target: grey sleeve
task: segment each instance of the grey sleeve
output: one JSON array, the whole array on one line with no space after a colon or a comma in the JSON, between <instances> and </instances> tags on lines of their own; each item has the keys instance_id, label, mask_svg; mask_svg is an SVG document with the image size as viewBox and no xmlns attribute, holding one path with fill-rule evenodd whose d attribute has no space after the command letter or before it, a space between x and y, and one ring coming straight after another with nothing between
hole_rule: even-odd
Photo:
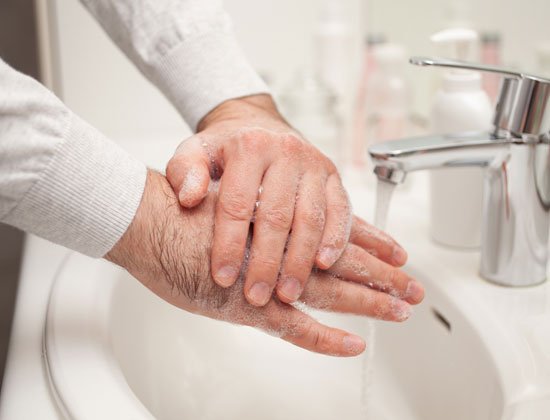
<instances>
[{"instance_id":1,"label":"grey sleeve","mask_svg":"<svg viewBox=\"0 0 550 420\"><path fill-rule=\"evenodd\" d=\"M230 20L223 10L221 0L81 0L95 17L112 39L151 82L155 84L174 105L193 130L208 112L226 100L260 93L268 93L269 89L249 64L234 36Z\"/></svg>"},{"instance_id":2,"label":"grey sleeve","mask_svg":"<svg viewBox=\"0 0 550 420\"><path fill-rule=\"evenodd\" d=\"M16 71L0 59L0 221L14 226L93 257L100 257L109 251L126 230L133 218L141 200L146 178L146 167L73 113L51 92L35 80Z\"/></svg>"}]
</instances>

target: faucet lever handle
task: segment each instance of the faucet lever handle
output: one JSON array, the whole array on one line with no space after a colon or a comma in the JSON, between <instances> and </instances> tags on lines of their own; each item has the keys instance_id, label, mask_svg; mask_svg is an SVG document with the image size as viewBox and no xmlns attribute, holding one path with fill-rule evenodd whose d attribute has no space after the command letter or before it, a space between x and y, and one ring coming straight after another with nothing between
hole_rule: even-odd
<instances>
[{"instance_id":1,"label":"faucet lever handle","mask_svg":"<svg viewBox=\"0 0 550 420\"><path fill-rule=\"evenodd\" d=\"M550 79L541 77L518 71L492 66L448 59L424 57L411 57L409 63L421 66L434 66L470 70L496 73L504 77L501 85L494 118L494 127L495 133L507 133L526 142L543 142L550 131Z\"/></svg>"},{"instance_id":2,"label":"faucet lever handle","mask_svg":"<svg viewBox=\"0 0 550 420\"><path fill-rule=\"evenodd\" d=\"M545 78L510 69L500 67L468 62L464 61L440 58L413 56L409 60L411 64L421 66L433 66L471 70L484 72L497 73L507 78L522 79L529 79L550 84L550 80Z\"/></svg>"}]
</instances>

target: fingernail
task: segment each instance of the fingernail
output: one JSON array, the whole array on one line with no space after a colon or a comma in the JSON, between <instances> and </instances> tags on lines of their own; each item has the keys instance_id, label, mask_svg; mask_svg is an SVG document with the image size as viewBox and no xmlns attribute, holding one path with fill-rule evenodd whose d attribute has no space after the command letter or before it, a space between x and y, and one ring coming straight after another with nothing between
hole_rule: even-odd
<instances>
[{"instance_id":1,"label":"fingernail","mask_svg":"<svg viewBox=\"0 0 550 420\"><path fill-rule=\"evenodd\" d=\"M343 346L346 352L356 355L362 353L367 345L362 338L358 336L354 335L346 335L343 339Z\"/></svg>"},{"instance_id":2,"label":"fingernail","mask_svg":"<svg viewBox=\"0 0 550 420\"><path fill-rule=\"evenodd\" d=\"M187 190L186 192L185 188L181 188L179 193L178 198L179 202L181 203L186 201L188 196L187 195Z\"/></svg>"},{"instance_id":3,"label":"fingernail","mask_svg":"<svg viewBox=\"0 0 550 420\"><path fill-rule=\"evenodd\" d=\"M280 294L284 296L288 300L292 302L296 301L300 296L302 292L302 287L300 283L296 279L292 278L286 278L282 280L278 290Z\"/></svg>"},{"instance_id":4,"label":"fingernail","mask_svg":"<svg viewBox=\"0 0 550 420\"><path fill-rule=\"evenodd\" d=\"M195 167L189 170L184 179L182 190L189 192L196 192L200 188L202 179L200 173Z\"/></svg>"},{"instance_id":5,"label":"fingernail","mask_svg":"<svg viewBox=\"0 0 550 420\"><path fill-rule=\"evenodd\" d=\"M411 313L411 306L407 303L401 300L397 299L395 299L393 303L393 312L397 321L404 321L410 317Z\"/></svg>"},{"instance_id":6,"label":"fingernail","mask_svg":"<svg viewBox=\"0 0 550 420\"><path fill-rule=\"evenodd\" d=\"M398 265L403 265L406 263L408 256L406 252L403 248L399 247L395 247L393 253L392 258L394 262Z\"/></svg>"},{"instance_id":7,"label":"fingernail","mask_svg":"<svg viewBox=\"0 0 550 420\"><path fill-rule=\"evenodd\" d=\"M248 296L250 300L254 305L261 306L265 305L269 300L271 296L271 290L268 284L264 282L260 282L253 285L249 291Z\"/></svg>"},{"instance_id":8,"label":"fingernail","mask_svg":"<svg viewBox=\"0 0 550 420\"><path fill-rule=\"evenodd\" d=\"M407 286L407 288L405 294L405 298L409 298L413 300L415 302L421 302L424 296L424 288L418 282L414 280L410 280Z\"/></svg>"},{"instance_id":9,"label":"fingernail","mask_svg":"<svg viewBox=\"0 0 550 420\"><path fill-rule=\"evenodd\" d=\"M336 261L338 257L338 250L334 248L330 247L325 247L320 251L319 256L319 261L322 266L324 266L320 268L328 268L332 266Z\"/></svg>"},{"instance_id":10,"label":"fingernail","mask_svg":"<svg viewBox=\"0 0 550 420\"><path fill-rule=\"evenodd\" d=\"M234 267L230 266L223 266L216 272L215 277L216 282L223 287L227 287L233 284L237 275L237 271Z\"/></svg>"}]
</instances>

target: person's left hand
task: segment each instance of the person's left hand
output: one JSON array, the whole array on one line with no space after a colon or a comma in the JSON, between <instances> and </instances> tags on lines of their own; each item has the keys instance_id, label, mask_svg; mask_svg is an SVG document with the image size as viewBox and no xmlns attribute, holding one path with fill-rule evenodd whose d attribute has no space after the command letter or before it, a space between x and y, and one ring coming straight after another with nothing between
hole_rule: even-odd
<instances>
[{"instance_id":1,"label":"person's left hand","mask_svg":"<svg viewBox=\"0 0 550 420\"><path fill-rule=\"evenodd\" d=\"M212 276L220 286L227 287L235 282L241 269L250 223L254 219L251 255L244 286L245 296L252 305L263 306L268 302L276 285L278 298L287 303L295 302L301 295L314 265L322 269L328 269L339 259L348 241L352 222L351 206L334 164L284 121L268 95L258 95L224 102L201 121L198 133L182 143L167 166L166 176L184 208L195 207L207 195L210 179L222 178L216 210L214 236L211 259ZM406 259L406 253L395 243L394 265L403 265Z\"/></svg>"},{"instance_id":2,"label":"person's left hand","mask_svg":"<svg viewBox=\"0 0 550 420\"><path fill-rule=\"evenodd\" d=\"M209 261L213 234L214 211L217 200L217 186L213 186L201 204L191 209L185 209L180 206L171 187L163 176L153 171L149 171L143 196L135 217L125 233L105 257L124 268L163 300L189 312L242 325L252 326L279 336L284 340L311 351L337 356L355 356L364 350L365 342L359 337L349 332L322 324L296 306L284 303L274 296L263 308L249 305L242 292L247 263L233 287L222 288L212 280ZM422 302L424 291L420 283L403 271L385 262L392 254L392 241L384 234L359 219L355 219L350 240L342 256L329 271L313 270L299 301L310 307L329 311L368 316L388 321L403 322L409 317L412 306ZM365 250L373 248L380 251L379 259ZM253 241L251 232L248 242ZM373 243L373 237L379 238Z\"/></svg>"}]
</instances>

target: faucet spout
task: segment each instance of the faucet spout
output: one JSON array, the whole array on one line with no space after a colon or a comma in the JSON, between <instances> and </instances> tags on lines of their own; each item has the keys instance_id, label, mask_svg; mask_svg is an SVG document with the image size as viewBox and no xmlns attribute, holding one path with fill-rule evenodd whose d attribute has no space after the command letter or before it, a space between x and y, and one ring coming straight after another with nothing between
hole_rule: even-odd
<instances>
[{"instance_id":1,"label":"faucet spout","mask_svg":"<svg viewBox=\"0 0 550 420\"><path fill-rule=\"evenodd\" d=\"M532 142L512 136L499 136L485 132L437 136L429 136L391 141L371 146L369 152L375 166L374 172L380 180L397 184L403 182L407 173L418 170L465 166L486 166L484 186L481 258L480 274L489 281L506 286L527 286L539 284L546 279L550 222L550 145L545 141Z\"/></svg>"},{"instance_id":2,"label":"faucet spout","mask_svg":"<svg viewBox=\"0 0 550 420\"><path fill-rule=\"evenodd\" d=\"M396 140L377 144L368 149L375 167L374 171L379 179L396 184L403 182L406 177L407 173L419 170L466 166L486 166L500 154L508 149L512 141L508 139L500 138L489 132L470 132L457 134L428 136Z\"/></svg>"},{"instance_id":3,"label":"faucet spout","mask_svg":"<svg viewBox=\"0 0 550 420\"><path fill-rule=\"evenodd\" d=\"M494 72L504 76L496 106L492 132L420 137L381 143L371 147L369 152L375 166L375 172L380 180L397 184L403 182L408 172L420 170L462 166L486 166L484 186L481 258L480 274L489 281L506 286L533 286L546 280L549 253L550 205L550 79L511 70L443 59L413 57L410 62L417 65L448 67Z\"/></svg>"}]
</instances>

